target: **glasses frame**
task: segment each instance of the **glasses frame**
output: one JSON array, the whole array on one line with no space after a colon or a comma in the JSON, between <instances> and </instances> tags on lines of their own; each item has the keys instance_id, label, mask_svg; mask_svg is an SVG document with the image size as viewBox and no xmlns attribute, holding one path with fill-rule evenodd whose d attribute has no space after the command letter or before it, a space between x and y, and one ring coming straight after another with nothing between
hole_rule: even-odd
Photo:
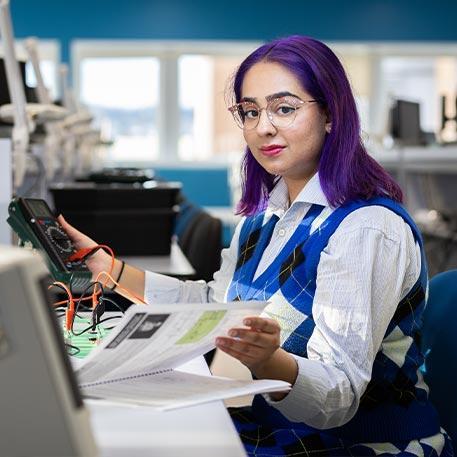
<instances>
[{"instance_id":1,"label":"glasses frame","mask_svg":"<svg viewBox=\"0 0 457 457\"><path fill-rule=\"evenodd\" d=\"M259 125L262 110L266 110L265 111L270 122L276 129L286 128L290 127L294 123L297 114L297 110L301 108L306 104L317 103L318 101L314 99L306 100L302 100L296 97L292 97L296 101L297 105L295 108L293 119L292 116L290 122L287 126L277 126L274 120L274 116L270 109L272 104L277 101L288 97L286 96L272 99L268 101L265 107L261 108L254 102L240 102L233 105L228 108L228 111L230 111L234 119L237 126L243 130L248 130L246 131L254 130ZM240 108L247 103L249 103L253 105L257 106L259 114L254 125L248 128L246 126L241 120L241 117L236 113L240 113Z\"/></svg>"}]
</instances>

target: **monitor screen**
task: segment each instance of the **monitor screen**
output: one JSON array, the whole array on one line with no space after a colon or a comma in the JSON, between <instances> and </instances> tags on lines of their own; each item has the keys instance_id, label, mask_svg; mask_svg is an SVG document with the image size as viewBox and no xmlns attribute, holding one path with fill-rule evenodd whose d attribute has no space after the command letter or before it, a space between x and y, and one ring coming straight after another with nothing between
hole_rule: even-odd
<instances>
[{"instance_id":1,"label":"monitor screen","mask_svg":"<svg viewBox=\"0 0 457 457\"><path fill-rule=\"evenodd\" d=\"M11 103L11 101L7 79L5 64L4 58L0 58L0 106L2 105ZM27 86L26 81L26 62L20 60L19 64L25 93L26 101L29 103L36 103L37 100L34 88Z\"/></svg>"},{"instance_id":2,"label":"monitor screen","mask_svg":"<svg viewBox=\"0 0 457 457\"><path fill-rule=\"evenodd\" d=\"M396 100L391 112L391 133L393 138L399 143L403 145L423 145L424 143L423 135L420 124L420 104L416 102L404 100Z\"/></svg>"}]
</instances>

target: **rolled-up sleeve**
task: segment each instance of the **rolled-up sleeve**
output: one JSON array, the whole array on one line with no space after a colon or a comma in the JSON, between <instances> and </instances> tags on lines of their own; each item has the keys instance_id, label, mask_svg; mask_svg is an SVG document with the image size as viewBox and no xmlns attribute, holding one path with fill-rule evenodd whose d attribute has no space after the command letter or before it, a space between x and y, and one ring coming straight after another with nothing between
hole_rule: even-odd
<instances>
[{"instance_id":1,"label":"rolled-up sleeve","mask_svg":"<svg viewBox=\"0 0 457 457\"><path fill-rule=\"evenodd\" d=\"M159 303L190 303L213 302L225 302L227 290L232 278L237 259L239 234L242 223L241 221L236 228L235 232L230 245L227 249L223 249L221 256L221 268L214 275L213 280L207 283L203 281L185 281L148 271L145 272L145 299L148 304Z\"/></svg>"}]
</instances>

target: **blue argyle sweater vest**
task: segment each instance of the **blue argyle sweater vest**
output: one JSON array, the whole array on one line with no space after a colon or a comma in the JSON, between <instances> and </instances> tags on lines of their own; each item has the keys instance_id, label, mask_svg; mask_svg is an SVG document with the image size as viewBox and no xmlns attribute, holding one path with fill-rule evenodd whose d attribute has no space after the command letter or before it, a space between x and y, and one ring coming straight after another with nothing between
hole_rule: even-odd
<instances>
[{"instance_id":1,"label":"blue argyle sweater vest","mask_svg":"<svg viewBox=\"0 0 457 457\"><path fill-rule=\"evenodd\" d=\"M277 219L274 215L264 224L264 213L246 218L240 232L238 259L228 293L228 300L269 300L273 303L278 294L305 318L287 323L287 315L281 321L281 326L291 327L282 345L286 351L307 358L307 343L314 330L313 307L318 264L322 250L326 247L331 236L345 217L353 211L365 206L376 205L385 207L402 217L410 227L422 253L422 265L419 279L403 300L399 304L386 332L380 349L375 358L371 378L355 416L343 426L324 431L339 438L364 442L385 442L409 440L430 436L440 432L439 421L435 410L428 400L428 390L419 371L424 358L419 348L419 334L425 302L425 295L427 284L427 273L421 236L415 224L402 206L387 198L379 197L364 201L356 201L337 208L314 232L310 233L312 223L324 208L319 205L313 205L280 253L263 273L254 280L254 274L264 251L270 240ZM311 428L305 424L290 422L276 409L268 404L259 394L254 400L252 409L259 423L278 428Z\"/></svg>"}]
</instances>

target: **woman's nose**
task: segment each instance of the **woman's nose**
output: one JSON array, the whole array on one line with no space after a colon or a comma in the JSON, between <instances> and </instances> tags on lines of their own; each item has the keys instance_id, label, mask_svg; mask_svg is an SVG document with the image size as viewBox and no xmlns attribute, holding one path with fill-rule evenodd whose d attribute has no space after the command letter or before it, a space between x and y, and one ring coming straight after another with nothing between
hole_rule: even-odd
<instances>
[{"instance_id":1,"label":"woman's nose","mask_svg":"<svg viewBox=\"0 0 457 457\"><path fill-rule=\"evenodd\" d=\"M273 125L266 109L262 109L259 114L259 120L257 125L256 130L259 135L263 135L274 134L276 133L276 127Z\"/></svg>"}]
</instances>

